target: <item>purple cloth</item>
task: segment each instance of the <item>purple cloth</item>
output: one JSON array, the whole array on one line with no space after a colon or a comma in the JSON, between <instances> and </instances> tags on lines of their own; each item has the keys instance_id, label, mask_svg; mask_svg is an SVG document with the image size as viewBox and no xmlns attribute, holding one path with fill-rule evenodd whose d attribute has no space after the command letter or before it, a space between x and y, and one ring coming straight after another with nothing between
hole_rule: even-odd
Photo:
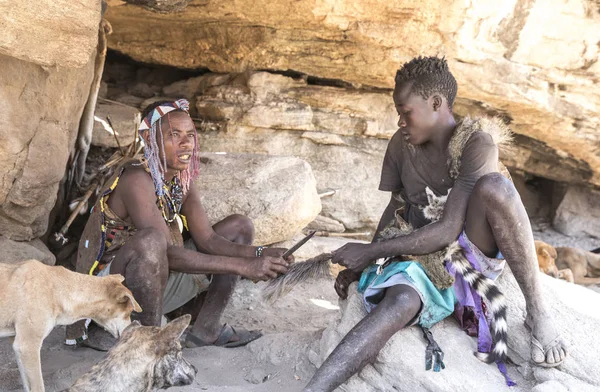
<instances>
[{"instance_id":1,"label":"purple cloth","mask_svg":"<svg viewBox=\"0 0 600 392\"><path fill-rule=\"evenodd\" d=\"M487 319L484 312L482 299L476 291L463 279L462 275L457 275L455 269L450 263L446 263L446 268L450 275L455 277L454 289L457 302L455 306L455 311L459 315L462 326L463 316L467 311L470 306L474 311L478 326L478 351L484 353L490 353L493 341ZM476 256L471 249L470 242L464 230L458 238L459 245L463 248L465 256L473 268L481 272L482 269ZM498 368L504 376L508 387L517 385L508 376L506 367L503 362L497 362ZM467 325L467 334L469 328Z\"/></svg>"}]
</instances>

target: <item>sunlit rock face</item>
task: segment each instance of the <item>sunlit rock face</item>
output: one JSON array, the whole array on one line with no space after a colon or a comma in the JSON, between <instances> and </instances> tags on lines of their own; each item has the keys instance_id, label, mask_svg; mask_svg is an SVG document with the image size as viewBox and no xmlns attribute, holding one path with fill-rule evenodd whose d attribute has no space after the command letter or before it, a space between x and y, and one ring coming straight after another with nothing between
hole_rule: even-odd
<instances>
[{"instance_id":1,"label":"sunlit rock face","mask_svg":"<svg viewBox=\"0 0 600 392\"><path fill-rule=\"evenodd\" d=\"M400 64L417 55L445 55L459 83L458 113L481 112L501 115L510 120L513 130L519 134L517 151L508 165L525 169L531 173L560 181L600 185L599 121L600 95L600 66L598 62L600 35L600 14L597 2L590 0L549 0L544 2L524 0L466 2L365 0L358 2L349 0L251 1L222 2L193 0L182 12L159 14L114 0L109 2L107 16L116 31L110 38L110 47L141 61L187 68L207 68L216 72L238 72L252 69L293 70L318 77L343 80L357 86L393 87L393 77Z\"/></svg>"},{"instance_id":2,"label":"sunlit rock face","mask_svg":"<svg viewBox=\"0 0 600 392\"><path fill-rule=\"evenodd\" d=\"M80 117L90 90L100 19L100 2L92 0L75 2L64 0L39 0L20 7L0 1L0 104L0 233L8 238L18 240L28 240L41 236L46 231L50 212L56 201L58 185L64 175L68 159L74 148Z\"/></svg>"}]
</instances>

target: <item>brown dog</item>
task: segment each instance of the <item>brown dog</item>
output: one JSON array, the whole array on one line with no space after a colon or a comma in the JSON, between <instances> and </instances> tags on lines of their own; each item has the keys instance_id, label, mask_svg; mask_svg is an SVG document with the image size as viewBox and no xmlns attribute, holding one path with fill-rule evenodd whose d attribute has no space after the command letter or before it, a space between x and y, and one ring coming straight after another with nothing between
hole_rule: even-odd
<instances>
[{"instance_id":1,"label":"brown dog","mask_svg":"<svg viewBox=\"0 0 600 392\"><path fill-rule=\"evenodd\" d=\"M67 325L82 319L90 318L103 327L115 337L119 337L121 333L130 323L130 315L133 310L140 312L140 307L129 290L120 283L125 279L118 274L102 278L76 273L61 267L47 266L36 260L28 260L15 264L0 263L0 337L15 336L13 346L25 391L41 392L45 391L41 368L40 351L43 341L56 325Z\"/></svg>"},{"instance_id":2,"label":"brown dog","mask_svg":"<svg viewBox=\"0 0 600 392\"><path fill-rule=\"evenodd\" d=\"M556 264L558 268L568 268L573 272L574 282L577 284L583 285L600 284L600 254L596 254L582 249L566 247L557 247L556 249L558 256L556 260Z\"/></svg>"},{"instance_id":3,"label":"brown dog","mask_svg":"<svg viewBox=\"0 0 600 392\"><path fill-rule=\"evenodd\" d=\"M542 241L536 240L535 242L537 257L540 271L550 276L568 281L568 282L573 283L573 273L567 268L559 270L556 264L557 254L557 250L552 246Z\"/></svg>"},{"instance_id":4,"label":"brown dog","mask_svg":"<svg viewBox=\"0 0 600 392\"><path fill-rule=\"evenodd\" d=\"M110 349L106 358L94 366L90 371L79 378L67 392L147 392L159 389L166 389L172 386L189 385L194 381L197 370L182 356L181 345L179 339L191 321L191 316L187 314L174 320L162 328L156 327L142 326L136 321L126 328L117 344Z\"/></svg>"},{"instance_id":5,"label":"brown dog","mask_svg":"<svg viewBox=\"0 0 600 392\"><path fill-rule=\"evenodd\" d=\"M535 241L536 250L538 261L540 271L555 278L558 278L558 269L555 263L557 256L556 249L552 246L542 241L536 240Z\"/></svg>"}]
</instances>

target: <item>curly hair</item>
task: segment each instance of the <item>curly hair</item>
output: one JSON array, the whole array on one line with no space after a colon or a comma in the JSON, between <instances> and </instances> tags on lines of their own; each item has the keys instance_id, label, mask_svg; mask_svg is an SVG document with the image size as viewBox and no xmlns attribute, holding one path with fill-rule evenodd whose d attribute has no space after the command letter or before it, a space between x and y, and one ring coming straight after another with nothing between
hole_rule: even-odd
<instances>
[{"instance_id":1,"label":"curly hair","mask_svg":"<svg viewBox=\"0 0 600 392\"><path fill-rule=\"evenodd\" d=\"M445 58L431 57L417 57L406 63L397 72L395 78L396 85L412 82L411 92L421 95L424 99L428 99L433 93L438 93L444 96L448 102L448 106L451 110L457 93L457 83L449 69L448 64Z\"/></svg>"}]
</instances>

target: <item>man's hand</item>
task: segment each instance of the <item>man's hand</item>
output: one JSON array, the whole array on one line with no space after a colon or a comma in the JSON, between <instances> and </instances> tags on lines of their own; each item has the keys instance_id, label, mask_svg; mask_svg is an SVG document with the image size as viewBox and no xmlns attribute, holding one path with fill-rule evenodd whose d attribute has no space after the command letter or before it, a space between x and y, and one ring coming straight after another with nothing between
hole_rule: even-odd
<instances>
[{"instance_id":1,"label":"man's hand","mask_svg":"<svg viewBox=\"0 0 600 392\"><path fill-rule=\"evenodd\" d=\"M264 256L276 257L281 258L283 255L287 250L286 248L264 248L263 253ZM294 256L292 255L285 260L289 262L294 262Z\"/></svg>"},{"instance_id":2,"label":"man's hand","mask_svg":"<svg viewBox=\"0 0 600 392\"><path fill-rule=\"evenodd\" d=\"M348 288L350 284L360 279L361 273L348 269L340 271L337 277L334 286L334 288L339 297L343 300L347 299L348 292Z\"/></svg>"},{"instance_id":3,"label":"man's hand","mask_svg":"<svg viewBox=\"0 0 600 392\"><path fill-rule=\"evenodd\" d=\"M332 252L332 262L343 266L356 272L360 272L365 269L374 258L371 254L371 244L349 243Z\"/></svg>"},{"instance_id":4,"label":"man's hand","mask_svg":"<svg viewBox=\"0 0 600 392\"><path fill-rule=\"evenodd\" d=\"M276 278L280 274L285 274L288 270L289 262L279 257L263 256L264 257L257 258L253 258L250 262L246 264L240 275L245 277L254 281L262 280L266 281L267 280Z\"/></svg>"}]
</instances>

